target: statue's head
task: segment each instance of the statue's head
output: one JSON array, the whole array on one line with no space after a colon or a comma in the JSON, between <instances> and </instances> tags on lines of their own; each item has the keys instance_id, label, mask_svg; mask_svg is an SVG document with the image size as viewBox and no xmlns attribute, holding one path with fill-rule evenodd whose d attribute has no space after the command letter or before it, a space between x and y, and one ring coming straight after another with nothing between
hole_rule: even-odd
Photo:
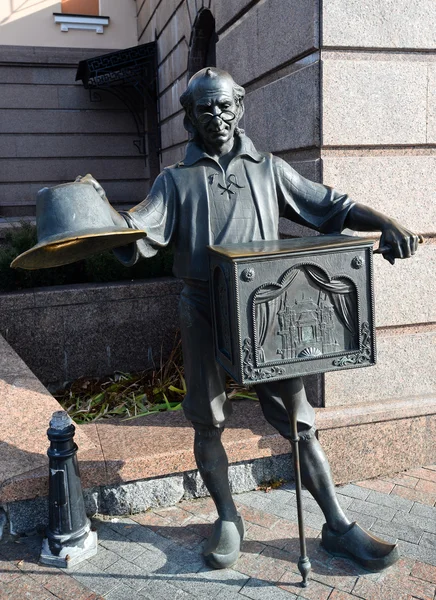
<instances>
[{"instance_id":1,"label":"statue's head","mask_svg":"<svg viewBox=\"0 0 436 600\"><path fill-rule=\"evenodd\" d=\"M223 70L213 67L207 67L196 73L189 81L186 91L181 95L180 101L185 111L184 127L191 133L211 145L221 146L234 136L237 125L244 112L243 100L245 93L244 88L236 84L231 76Z\"/></svg>"}]
</instances>

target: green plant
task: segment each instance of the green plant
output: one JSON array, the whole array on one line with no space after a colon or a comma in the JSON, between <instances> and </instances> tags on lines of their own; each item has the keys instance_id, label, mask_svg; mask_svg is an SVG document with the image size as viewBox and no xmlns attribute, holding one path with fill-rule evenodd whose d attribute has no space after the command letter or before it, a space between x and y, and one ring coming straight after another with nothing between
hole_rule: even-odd
<instances>
[{"instance_id":1,"label":"green plant","mask_svg":"<svg viewBox=\"0 0 436 600\"><path fill-rule=\"evenodd\" d=\"M117 417L127 420L166 411L180 410L182 401L186 393L180 338L177 334L171 353L166 361L162 357L158 366L143 372L133 373L117 372L112 376L101 379L95 378L83 378L74 382L64 391L54 395L75 422L79 424L92 422L102 418ZM233 400L246 399L256 399L254 391L245 389L233 382L228 381L227 388L228 397Z\"/></svg>"},{"instance_id":2,"label":"green plant","mask_svg":"<svg viewBox=\"0 0 436 600\"><path fill-rule=\"evenodd\" d=\"M116 372L113 376L102 379L84 378L73 382L65 392L54 395L76 423L86 423L107 417L135 418L163 411L179 410L186 391L181 354L181 341L177 339L167 361L161 360L159 366L142 372L134 373Z\"/></svg>"},{"instance_id":3,"label":"green plant","mask_svg":"<svg viewBox=\"0 0 436 600\"><path fill-rule=\"evenodd\" d=\"M86 259L69 265L53 268L29 271L21 269L11 269L10 264L15 257L29 249L37 243L36 227L24 221L20 226L7 232L4 239L4 243L0 246L0 291L13 291L35 287L84 283L94 283L144 279L171 275L172 263L173 258L172 249L168 248L159 251L156 256L145 261L140 261L131 267L125 267L109 252L93 255Z\"/></svg>"}]
</instances>

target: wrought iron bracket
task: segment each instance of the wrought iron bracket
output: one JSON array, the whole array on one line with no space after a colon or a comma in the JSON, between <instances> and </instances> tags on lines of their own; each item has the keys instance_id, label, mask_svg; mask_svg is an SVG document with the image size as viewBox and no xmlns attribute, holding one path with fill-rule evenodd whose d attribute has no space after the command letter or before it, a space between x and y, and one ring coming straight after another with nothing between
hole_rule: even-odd
<instances>
[{"instance_id":1,"label":"wrought iron bracket","mask_svg":"<svg viewBox=\"0 0 436 600\"><path fill-rule=\"evenodd\" d=\"M84 60L79 63L75 79L82 81L84 87L90 91L90 99L94 102L101 102L101 96L96 90L110 93L119 99L129 111L133 118L139 139L132 140L139 153L146 157L146 137L147 129L145 113L146 109L157 111L158 86L157 81L157 47L156 42L144 44Z\"/></svg>"}]
</instances>

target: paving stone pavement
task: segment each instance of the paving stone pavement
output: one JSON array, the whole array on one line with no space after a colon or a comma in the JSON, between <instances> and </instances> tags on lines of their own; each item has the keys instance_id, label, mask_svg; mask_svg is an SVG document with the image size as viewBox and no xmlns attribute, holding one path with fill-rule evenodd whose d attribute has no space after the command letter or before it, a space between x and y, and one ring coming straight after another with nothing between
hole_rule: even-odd
<instances>
[{"instance_id":1,"label":"paving stone pavement","mask_svg":"<svg viewBox=\"0 0 436 600\"><path fill-rule=\"evenodd\" d=\"M216 517L212 501L208 498L183 502L174 507L155 510L125 518L103 517L93 520L99 536L99 550L96 556L67 571L38 564L41 537L36 536L7 539L0 544L0 600L174 600L356 600L436 600L436 465L409 471L391 478L364 481L337 488L340 501L347 512L372 531L388 540L398 539L402 558L393 566L382 573L370 574L346 560L330 557L320 546L320 532L323 522L321 511L308 493L304 491L304 506L308 552L312 565L311 581L308 588L301 588L297 564L299 552L295 491L291 483L274 490L243 493L236 497L238 506L246 521L247 533L239 560L233 569L214 571L204 566L200 551Z\"/></svg>"}]
</instances>

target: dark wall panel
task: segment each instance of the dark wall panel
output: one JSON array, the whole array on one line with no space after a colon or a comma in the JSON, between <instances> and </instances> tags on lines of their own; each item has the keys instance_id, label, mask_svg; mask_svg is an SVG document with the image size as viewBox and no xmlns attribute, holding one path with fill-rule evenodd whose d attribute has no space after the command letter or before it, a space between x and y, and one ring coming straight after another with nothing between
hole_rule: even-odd
<instances>
[{"instance_id":1,"label":"dark wall panel","mask_svg":"<svg viewBox=\"0 0 436 600\"><path fill-rule=\"evenodd\" d=\"M144 197L149 187L149 168L133 143L138 137L132 115L114 95L103 92L91 95L75 78L77 64L81 59L104 54L101 50L85 49L81 51L53 48L49 57L45 48L0 47L0 218L34 216L36 191L46 185L50 186L74 180L76 176L91 173L100 180L116 204L130 206Z\"/></svg>"}]
</instances>

